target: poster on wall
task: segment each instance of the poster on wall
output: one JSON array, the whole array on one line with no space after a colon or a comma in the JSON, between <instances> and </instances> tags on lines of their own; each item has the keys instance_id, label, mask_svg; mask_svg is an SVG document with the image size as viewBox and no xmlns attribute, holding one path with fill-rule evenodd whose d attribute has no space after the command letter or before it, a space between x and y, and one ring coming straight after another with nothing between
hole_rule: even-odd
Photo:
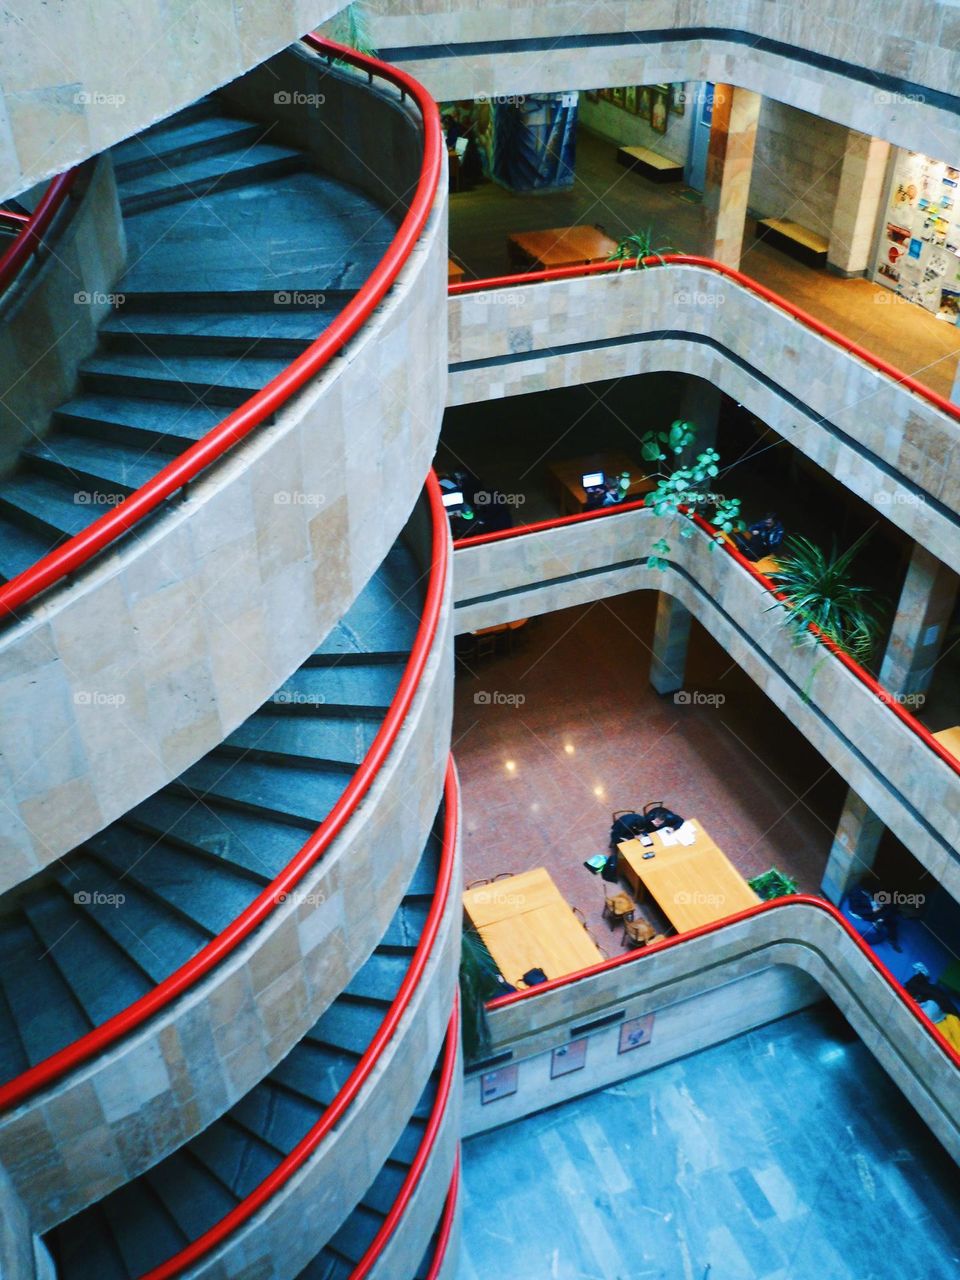
<instances>
[{"instance_id":1,"label":"poster on wall","mask_svg":"<svg viewBox=\"0 0 960 1280\"><path fill-rule=\"evenodd\" d=\"M628 1020L621 1024L619 1040L618 1054L622 1054L633 1050L650 1043L654 1022L654 1014Z\"/></svg>"},{"instance_id":2,"label":"poster on wall","mask_svg":"<svg viewBox=\"0 0 960 1280\"><path fill-rule=\"evenodd\" d=\"M585 1067L588 1041L586 1037L552 1049L550 1079L555 1079L580 1070Z\"/></svg>"},{"instance_id":3,"label":"poster on wall","mask_svg":"<svg viewBox=\"0 0 960 1280\"><path fill-rule=\"evenodd\" d=\"M652 90L650 86L638 86L637 112L639 116L649 121L651 112Z\"/></svg>"},{"instance_id":4,"label":"poster on wall","mask_svg":"<svg viewBox=\"0 0 960 1280\"><path fill-rule=\"evenodd\" d=\"M626 110L633 114L637 114L638 98L638 86L634 85L624 87L624 105Z\"/></svg>"},{"instance_id":5,"label":"poster on wall","mask_svg":"<svg viewBox=\"0 0 960 1280\"><path fill-rule=\"evenodd\" d=\"M670 111L679 116L684 116L686 97L686 90L684 82L676 82L669 85L669 103Z\"/></svg>"},{"instance_id":6,"label":"poster on wall","mask_svg":"<svg viewBox=\"0 0 960 1280\"><path fill-rule=\"evenodd\" d=\"M668 125L669 95L669 86L665 84L659 84L654 86L652 90L650 119L651 127L660 134L666 134Z\"/></svg>"},{"instance_id":7,"label":"poster on wall","mask_svg":"<svg viewBox=\"0 0 960 1280\"><path fill-rule=\"evenodd\" d=\"M514 1064L481 1074L480 1080L481 1090L481 1104L486 1105L495 1101L516 1094L518 1087L518 1065Z\"/></svg>"},{"instance_id":8,"label":"poster on wall","mask_svg":"<svg viewBox=\"0 0 960 1280\"><path fill-rule=\"evenodd\" d=\"M956 299L960 293L960 223L956 204L960 170L917 152L900 151L897 158L873 273L873 279L908 300L923 306L946 323L960 324Z\"/></svg>"}]
</instances>

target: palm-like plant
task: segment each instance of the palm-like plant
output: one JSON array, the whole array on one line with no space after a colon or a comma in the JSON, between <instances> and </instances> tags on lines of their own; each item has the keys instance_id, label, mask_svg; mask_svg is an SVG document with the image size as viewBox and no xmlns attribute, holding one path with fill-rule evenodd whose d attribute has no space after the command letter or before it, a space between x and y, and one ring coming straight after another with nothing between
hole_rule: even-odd
<instances>
[{"instance_id":1,"label":"palm-like plant","mask_svg":"<svg viewBox=\"0 0 960 1280\"><path fill-rule=\"evenodd\" d=\"M786 599L770 607L786 606L784 620L800 640L814 640L808 624L813 623L822 635L860 663L867 664L872 655L882 621L883 611L873 598L872 588L851 582L850 567L866 536L860 538L845 552L839 555L834 544L829 554L805 537L793 535L786 539L783 551L777 553L777 570L771 577Z\"/></svg>"},{"instance_id":2,"label":"palm-like plant","mask_svg":"<svg viewBox=\"0 0 960 1280\"><path fill-rule=\"evenodd\" d=\"M663 255L677 251L667 244L657 249L653 248L653 230L650 226L647 229L621 238L607 260L618 262L618 271L629 261L635 259L634 269L645 269L650 265L646 260L653 257L662 265Z\"/></svg>"},{"instance_id":3,"label":"palm-like plant","mask_svg":"<svg viewBox=\"0 0 960 1280\"><path fill-rule=\"evenodd\" d=\"M367 55L376 56L377 51L372 42L368 16L361 0L348 4L332 22L328 29L332 38L338 42Z\"/></svg>"},{"instance_id":4,"label":"palm-like plant","mask_svg":"<svg viewBox=\"0 0 960 1280\"><path fill-rule=\"evenodd\" d=\"M485 1055L489 1050L491 1041L485 1006L487 1001L497 994L502 982L497 967L479 934L470 928L463 931L459 977L460 985L462 1040L465 1060L469 1063Z\"/></svg>"}]
</instances>

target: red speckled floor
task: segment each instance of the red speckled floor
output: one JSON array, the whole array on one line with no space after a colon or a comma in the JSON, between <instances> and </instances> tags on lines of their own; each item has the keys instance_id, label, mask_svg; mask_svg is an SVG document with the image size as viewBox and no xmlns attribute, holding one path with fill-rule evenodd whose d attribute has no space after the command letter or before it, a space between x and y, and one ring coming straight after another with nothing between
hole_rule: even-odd
<instances>
[{"instance_id":1,"label":"red speckled floor","mask_svg":"<svg viewBox=\"0 0 960 1280\"><path fill-rule=\"evenodd\" d=\"M738 869L748 878L774 865L798 879L801 890L817 892L845 790L842 782L783 715L695 622L685 687L693 696L722 697L724 701L684 705L654 693L647 679L656 595L647 591L534 619L516 635L514 652L458 663L453 746L463 790L465 882L545 865L568 902L582 908L599 943L612 954L621 949L620 933L601 919L605 883L582 865L587 856L606 851L612 811L662 799L684 816L699 819Z\"/></svg>"}]
</instances>

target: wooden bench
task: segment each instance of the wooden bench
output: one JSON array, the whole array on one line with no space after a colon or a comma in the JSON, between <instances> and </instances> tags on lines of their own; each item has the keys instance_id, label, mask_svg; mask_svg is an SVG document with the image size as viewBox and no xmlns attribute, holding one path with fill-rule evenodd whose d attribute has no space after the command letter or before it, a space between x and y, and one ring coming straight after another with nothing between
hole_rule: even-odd
<instances>
[{"instance_id":1,"label":"wooden bench","mask_svg":"<svg viewBox=\"0 0 960 1280\"><path fill-rule=\"evenodd\" d=\"M659 155L643 146L624 146L619 149L617 155L618 163L632 170L638 171L651 181L658 183L683 181L684 168L682 164Z\"/></svg>"},{"instance_id":2,"label":"wooden bench","mask_svg":"<svg viewBox=\"0 0 960 1280\"><path fill-rule=\"evenodd\" d=\"M815 268L822 268L826 267L829 242L826 238L787 219L769 218L757 220L757 238L767 243L808 266Z\"/></svg>"}]
</instances>

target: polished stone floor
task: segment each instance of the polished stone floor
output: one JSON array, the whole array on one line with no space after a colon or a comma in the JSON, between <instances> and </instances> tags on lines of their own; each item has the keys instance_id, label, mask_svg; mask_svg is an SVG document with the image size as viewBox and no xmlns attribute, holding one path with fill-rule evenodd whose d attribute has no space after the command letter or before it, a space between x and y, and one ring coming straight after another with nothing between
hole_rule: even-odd
<instances>
[{"instance_id":1,"label":"polished stone floor","mask_svg":"<svg viewBox=\"0 0 960 1280\"><path fill-rule=\"evenodd\" d=\"M960 1273L960 1181L953 1163L832 1007L825 1005L469 1141L464 1144L464 1233L459 1280L954 1280Z\"/></svg>"},{"instance_id":2,"label":"polished stone floor","mask_svg":"<svg viewBox=\"0 0 960 1280\"><path fill-rule=\"evenodd\" d=\"M511 272L506 237L513 232L598 223L615 239L649 228L655 248L692 253L707 252L710 240L702 208L679 198L680 184L657 185L617 164L615 145L581 129L578 139L575 184L570 190L517 196L489 181L450 197L450 255L464 267L468 279ZM741 268L753 278L945 396L949 397L960 354L960 330L866 279L843 280L822 270L812 270L754 238L754 222L748 221Z\"/></svg>"}]
</instances>

